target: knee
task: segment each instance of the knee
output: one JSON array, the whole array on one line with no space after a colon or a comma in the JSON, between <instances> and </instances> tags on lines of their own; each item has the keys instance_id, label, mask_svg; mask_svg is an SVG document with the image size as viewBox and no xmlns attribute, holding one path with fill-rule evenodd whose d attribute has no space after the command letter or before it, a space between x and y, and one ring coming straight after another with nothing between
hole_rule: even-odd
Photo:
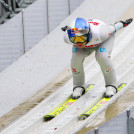
<instances>
[{"instance_id":1,"label":"knee","mask_svg":"<svg viewBox=\"0 0 134 134\"><path fill-rule=\"evenodd\" d=\"M71 64L72 73L75 74L79 74L81 71L83 67L83 63L84 59L77 57L72 57Z\"/></svg>"},{"instance_id":2,"label":"knee","mask_svg":"<svg viewBox=\"0 0 134 134\"><path fill-rule=\"evenodd\" d=\"M79 53L80 54L75 53L72 55L71 64L72 65L77 65L82 64L84 60L84 56L83 55Z\"/></svg>"},{"instance_id":3,"label":"knee","mask_svg":"<svg viewBox=\"0 0 134 134\"><path fill-rule=\"evenodd\" d=\"M74 57L76 58L72 57L71 62L71 66L79 66L83 64L84 58L76 57Z\"/></svg>"},{"instance_id":4,"label":"knee","mask_svg":"<svg viewBox=\"0 0 134 134\"><path fill-rule=\"evenodd\" d=\"M110 59L110 57L107 53L103 53L99 52L95 54L96 60L98 63L99 63L106 60Z\"/></svg>"}]
</instances>

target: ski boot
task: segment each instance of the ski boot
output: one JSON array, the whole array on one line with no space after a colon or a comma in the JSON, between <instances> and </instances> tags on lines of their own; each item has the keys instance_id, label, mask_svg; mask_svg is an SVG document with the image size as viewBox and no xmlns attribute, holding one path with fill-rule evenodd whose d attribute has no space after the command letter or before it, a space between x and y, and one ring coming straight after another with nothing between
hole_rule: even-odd
<instances>
[{"instance_id":1,"label":"ski boot","mask_svg":"<svg viewBox=\"0 0 134 134\"><path fill-rule=\"evenodd\" d=\"M80 86L78 86L74 88L73 91L72 99L77 99L81 97L85 92L85 88Z\"/></svg>"},{"instance_id":2,"label":"ski boot","mask_svg":"<svg viewBox=\"0 0 134 134\"><path fill-rule=\"evenodd\" d=\"M117 92L117 88L116 87L111 85L107 85L106 88L106 92L104 96L106 98L110 98L116 94Z\"/></svg>"}]
</instances>

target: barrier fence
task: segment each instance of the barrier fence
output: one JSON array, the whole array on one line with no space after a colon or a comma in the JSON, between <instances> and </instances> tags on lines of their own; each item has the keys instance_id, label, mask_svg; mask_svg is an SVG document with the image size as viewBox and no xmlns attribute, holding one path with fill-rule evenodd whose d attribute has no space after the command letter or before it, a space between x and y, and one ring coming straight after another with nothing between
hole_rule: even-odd
<instances>
[{"instance_id":1,"label":"barrier fence","mask_svg":"<svg viewBox=\"0 0 134 134\"><path fill-rule=\"evenodd\" d=\"M23 10L14 17L2 25L0 25L0 71L4 70L6 67L12 63L22 55L30 49L36 44L49 33L59 25L62 20L63 20L79 6L83 1L84 0L77 0L77 2L74 0L56 0L56 3L55 0L38 0L31 4L30 6Z\"/></svg>"}]
</instances>

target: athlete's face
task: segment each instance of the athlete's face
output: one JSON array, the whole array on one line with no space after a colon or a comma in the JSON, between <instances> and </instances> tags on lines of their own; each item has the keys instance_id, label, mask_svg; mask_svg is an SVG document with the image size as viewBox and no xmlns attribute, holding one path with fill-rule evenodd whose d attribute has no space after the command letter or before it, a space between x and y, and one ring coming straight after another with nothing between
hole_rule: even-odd
<instances>
[{"instance_id":1,"label":"athlete's face","mask_svg":"<svg viewBox=\"0 0 134 134\"><path fill-rule=\"evenodd\" d=\"M79 48L84 48L87 42L88 41L81 43L76 43L75 45Z\"/></svg>"}]
</instances>

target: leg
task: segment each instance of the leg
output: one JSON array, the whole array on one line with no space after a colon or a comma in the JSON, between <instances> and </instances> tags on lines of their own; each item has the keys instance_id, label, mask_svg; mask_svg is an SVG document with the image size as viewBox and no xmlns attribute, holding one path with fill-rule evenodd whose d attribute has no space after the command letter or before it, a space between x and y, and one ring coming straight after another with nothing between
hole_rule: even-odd
<instances>
[{"instance_id":1,"label":"leg","mask_svg":"<svg viewBox=\"0 0 134 134\"><path fill-rule=\"evenodd\" d=\"M112 64L110 57L112 51L114 40L114 35L109 39L107 40L98 47L96 49L96 59L98 62L101 68L105 81L106 88L108 86L115 87L115 90L117 85L116 84L117 80L116 79L116 75L115 70Z\"/></svg>"},{"instance_id":2,"label":"leg","mask_svg":"<svg viewBox=\"0 0 134 134\"><path fill-rule=\"evenodd\" d=\"M85 81L85 76L83 66L83 62L86 56L85 51L86 50L78 48L74 46L73 45L72 56L71 65L72 71L73 81L73 85L74 87L79 86L80 86L84 87Z\"/></svg>"},{"instance_id":3,"label":"leg","mask_svg":"<svg viewBox=\"0 0 134 134\"><path fill-rule=\"evenodd\" d=\"M89 50L88 52L86 48L80 49L82 48L78 48L74 46L73 47L73 51L71 63L72 73L73 79L73 83L74 91L73 96L76 96L73 98L79 98L82 94L82 92L80 91L84 91L81 89L85 87L85 77L83 65L83 62L85 58L86 57L90 54ZM79 90L76 90L77 89Z\"/></svg>"}]
</instances>

